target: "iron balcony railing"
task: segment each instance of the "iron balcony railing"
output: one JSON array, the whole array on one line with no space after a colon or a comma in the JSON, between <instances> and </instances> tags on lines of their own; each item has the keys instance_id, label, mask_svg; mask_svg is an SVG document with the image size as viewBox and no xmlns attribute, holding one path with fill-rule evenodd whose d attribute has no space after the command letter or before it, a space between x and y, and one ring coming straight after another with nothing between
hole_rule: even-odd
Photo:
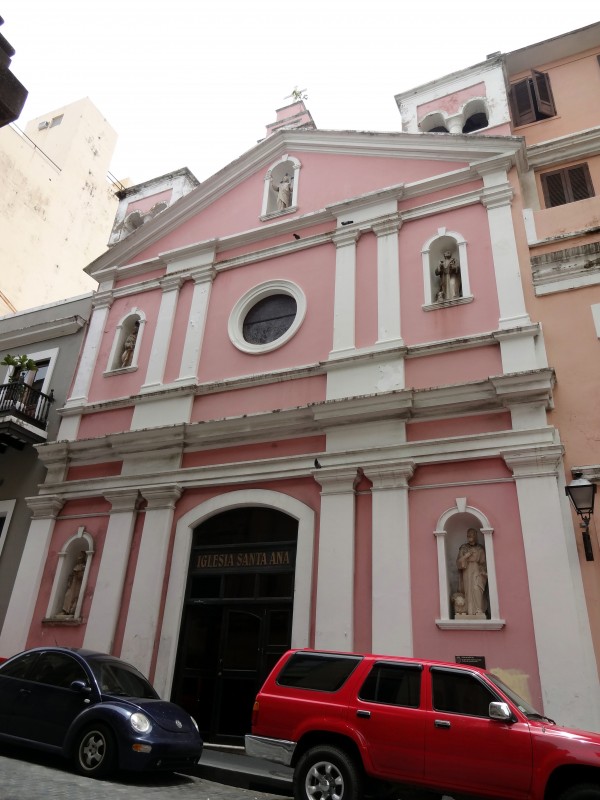
<instances>
[{"instance_id":1,"label":"iron balcony railing","mask_svg":"<svg viewBox=\"0 0 600 800\"><path fill-rule=\"evenodd\" d=\"M46 429L50 407L54 401L53 394L47 395L19 381L0 385L0 419L11 416L44 430Z\"/></svg>"}]
</instances>

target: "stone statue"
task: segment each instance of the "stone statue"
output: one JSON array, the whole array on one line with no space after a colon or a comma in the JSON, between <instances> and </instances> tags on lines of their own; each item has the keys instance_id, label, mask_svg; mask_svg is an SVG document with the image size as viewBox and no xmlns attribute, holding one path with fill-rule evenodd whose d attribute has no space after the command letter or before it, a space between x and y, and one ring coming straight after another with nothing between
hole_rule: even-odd
<instances>
[{"instance_id":1,"label":"stone statue","mask_svg":"<svg viewBox=\"0 0 600 800\"><path fill-rule=\"evenodd\" d=\"M439 302L456 299L461 296L461 286L460 267L456 259L452 255L451 251L448 250L443 252L443 258L440 260L439 265L435 270L435 274L439 279L439 289L436 300Z\"/></svg>"},{"instance_id":2,"label":"stone statue","mask_svg":"<svg viewBox=\"0 0 600 800\"><path fill-rule=\"evenodd\" d=\"M67 581L67 585L63 601L61 613L68 616L73 616L76 609L83 580L87 557L86 552L82 550L79 554Z\"/></svg>"},{"instance_id":3,"label":"stone statue","mask_svg":"<svg viewBox=\"0 0 600 800\"><path fill-rule=\"evenodd\" d=\"M282 210L291 206L292 194L292 183L287 172L277 187L272 183L273 190L277 193L277 210Z\"/></svg>"},{"instance_id":4,"label":"stone statue","mask_svg":"<svg viewBox=\"0 0 600 800\"><path fill-rule=\"evenodd\" d=\"M459 573L459 584L458 591L453 598L455 614L462 616L474 616L478 618L486 618L487 602L485 596L485 591L487 584L487 567L484 547L477 542L477 529L469 528L467 532L467 541L460 546L457 558L457 566ZM458 600L459 594L464 597L464 603ZM457 607L463 607L460 612Z\"/></svg>"},{"instance_id":5,"label":"stone statue","mask_svg":"<svg viewBox=\"0 0 600 800\"><path fill-rule=\"evenodd\" d=\"M127 337L124 343L120 363L121 369L130 366L133 358L133 354L138 333L139 327L139 322L136 322L134 329Z\"/></svg>"}]
</instances>

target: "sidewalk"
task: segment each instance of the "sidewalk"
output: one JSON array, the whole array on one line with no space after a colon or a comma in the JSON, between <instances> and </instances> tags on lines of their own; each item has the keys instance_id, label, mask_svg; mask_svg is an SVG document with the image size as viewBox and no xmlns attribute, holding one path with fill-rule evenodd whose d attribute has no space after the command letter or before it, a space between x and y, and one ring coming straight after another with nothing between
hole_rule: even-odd
<instances>
[{"instance_id":1,"label":"sidewalk","mask_svg":"<svg viewBox=\"0 0 600 800\"><path fill-rule=\"evenodd\" d=\"M245 789L291 797L293 793L292 786L292 770L282 765L247 756L243 748L214 749L209 746L205 746L198 766L192 773L196 776L210 781Z\"/></svg>"}]
</instances>

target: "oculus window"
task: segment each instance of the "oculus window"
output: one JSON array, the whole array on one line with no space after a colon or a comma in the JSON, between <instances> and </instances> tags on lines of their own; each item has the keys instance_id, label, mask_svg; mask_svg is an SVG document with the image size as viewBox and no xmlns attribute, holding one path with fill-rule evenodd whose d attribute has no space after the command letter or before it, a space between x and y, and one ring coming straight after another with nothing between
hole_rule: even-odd
<instances>
[{"instance_id":1,"label":"oculus window","mask_svg":"<svg viewBox=\"0 0 600 800\"><path fill-rule=\"evenodd\" d=\"M231 313L228 326L230 340L240 350L247 353L257 354L268 352L281 346L291 339L302 323L306 309L306 300L303 292L295 283L281 280L267 282L250 290L237 302Z\"/></svg>"}]
</instances>

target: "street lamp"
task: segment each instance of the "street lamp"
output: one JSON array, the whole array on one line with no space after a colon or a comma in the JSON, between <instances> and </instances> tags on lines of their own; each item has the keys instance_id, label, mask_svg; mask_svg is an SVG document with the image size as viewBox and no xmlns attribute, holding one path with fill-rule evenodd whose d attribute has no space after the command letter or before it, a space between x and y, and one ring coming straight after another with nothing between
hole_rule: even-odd
<instances>
[{"instance_id":1,"label":"street lamp","mask_svg":"<svg viewBox=\"0 0 600 800\"><path fill-rule=\"evenodd\" d=\"M590 519L594 509L594 502L596 490L596 485L582 477L582 472L577 472L573 474L574 478L565 488L565 492L569 497L577 513L581 518L582 537L586 559L593 562L594 558L589 530Z\"/></svg>"}]
</instances>

